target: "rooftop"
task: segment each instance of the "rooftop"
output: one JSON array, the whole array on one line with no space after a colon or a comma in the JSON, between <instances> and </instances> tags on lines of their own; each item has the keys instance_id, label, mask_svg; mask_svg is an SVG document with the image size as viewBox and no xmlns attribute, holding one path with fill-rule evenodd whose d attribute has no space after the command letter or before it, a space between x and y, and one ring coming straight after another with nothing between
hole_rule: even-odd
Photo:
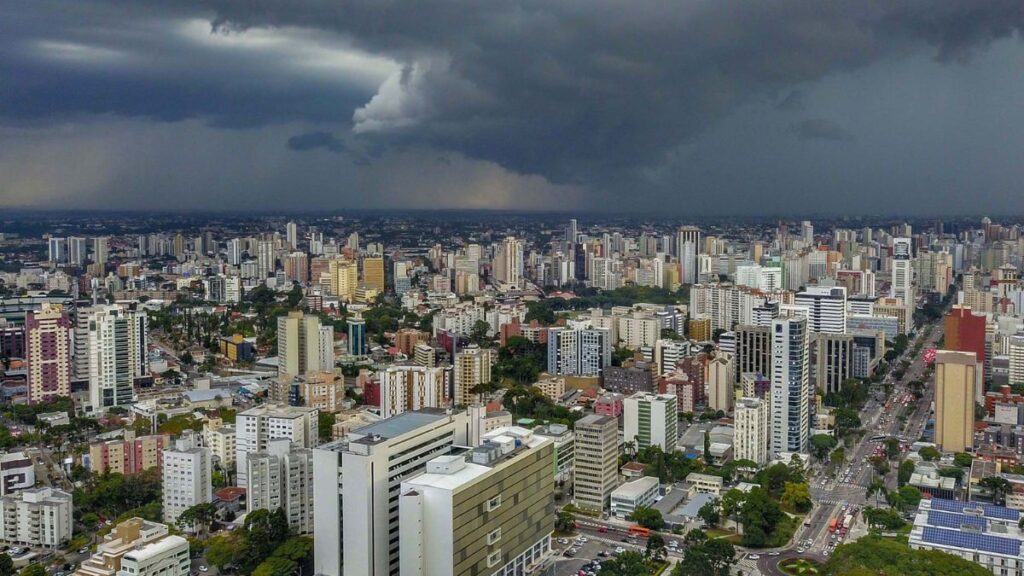
<instances>
[{"instance_id":1,"label":"rooftop","mask_svg":"<svg viewBox=\"0 0 1024 576\"><path fill-rule=\"evenodd\" d=\"M434 408L425 408L414 411L408 411L386 419L363 426L352 432L363 437L379 436L384 439L394 438L423 426L442 420L448 416L446 410Z\"/></svg>"},{"instance_id":2,"label":"rooftop","mask_svg":"<svg viewBox=\"0 0 1024 576\"><path fill-rule=\"evenodd\" d=\"M652 489L661 486L658 477L645 476L629 482L624 483L612 492L612 498L634 499L638 498Z\"/></svg>"}]
</instances>

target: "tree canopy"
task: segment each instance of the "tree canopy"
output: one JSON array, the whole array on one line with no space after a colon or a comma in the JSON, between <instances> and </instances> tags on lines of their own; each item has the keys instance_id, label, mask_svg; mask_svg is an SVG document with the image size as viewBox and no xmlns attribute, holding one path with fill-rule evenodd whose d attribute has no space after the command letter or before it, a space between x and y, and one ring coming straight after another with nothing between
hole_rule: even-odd
<instances>
[{"instance_id":1,"label":"tree canopy","mask_svg":"<svg viewBox=\"0 0 1024 576\"><path fill-rule=\"evenodd\" d=\"M935 550L912 550L906 544L877 536L867 536L852 543L839 546L825 565L822 573L828 576L858 576L864 574L885 574L893 576L990 576L991 572L979 565L956 556Z\"/></svg>"}]
</instances>

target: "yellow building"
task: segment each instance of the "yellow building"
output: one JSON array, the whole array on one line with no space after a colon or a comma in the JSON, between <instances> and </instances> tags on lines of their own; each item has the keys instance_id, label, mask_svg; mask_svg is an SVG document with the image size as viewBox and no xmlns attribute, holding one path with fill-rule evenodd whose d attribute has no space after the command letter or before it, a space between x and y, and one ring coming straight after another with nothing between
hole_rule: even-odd
<instances>
[{"instance_id":1,"label":"yellow building","mask_svg":"<svg viewBox=\"0 0 1024 576\"><path fill-rule=\"evenodd\" d=\"M363 259L363 282L367 287L374 288L379 291L385 291L385 275L384 260L383 256L374 256L372 257L367 257Z\"/></svg>"},{"instance_id":2,"label":"yellow building","mask_svg":"<svg viewBox=\"0 0 1024 576\"><path fill-rule=\"evenodd\" d=\"M712 340L711 323L711 317L696 317L689 320L688 325L688 335L690 339L699 342L708 342Z\"/></svg>"},{"instance_id":3,"label":"yellow building","mask_svg":"<svg viewBox=\"0 0 1024 576\"><path fill-rule=\"evenodd\" d=\"M359 285L356 289L353 296L353 302L360 303L370 304L375 301L380 292L377 288L371 286Z\"/></svg>"},{"instance_id":4,"label":"yellow building","mask_svg":"<svg viewBox=\"0 0 1024 576\"><path fill-rule=\"evenodd\" d=\"M245 341L244 337L240 334L235 334L228 337L222 337L219 342L220 353L233 362L248 361L255 359L255 351L252 343Z\"/></svg>"},{"instance_id":5,"label":"yellow building","mask_svg":"<svg viewBox=\"0 0 1024 576\"><path fill-rule=\"evenodd\" d=\"M935 442L942 451L949 452L962 452L973 448L974 416L975 402L974 398L976 374L978 370L978 364L975 353L939 350L935 356Z\"/></svg>"},{"instance_id":6,"label":"yellow building","mask_svg":"<svg viewBox=\"0 0 1024 576\"><path fill-rule=\"evenodd\" d=\"M358 270L355 262L347 259L338 258L330 261L329 270L331 278L331 292L340 299L348 301L352 301L358 284Z\"/></svg>"}]
</instances>

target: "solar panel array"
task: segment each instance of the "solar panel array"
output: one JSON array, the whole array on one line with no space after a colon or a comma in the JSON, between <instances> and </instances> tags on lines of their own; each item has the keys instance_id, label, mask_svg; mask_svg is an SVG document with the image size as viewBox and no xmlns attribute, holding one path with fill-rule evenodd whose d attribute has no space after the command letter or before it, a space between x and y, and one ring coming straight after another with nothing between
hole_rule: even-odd
<instances>
[{"instance_id":1,"label":"solar panel array","mask_svg":"<svg viewBox=\"0 0 1024 576\"><path fill-rule=\"evenodd\" d=\"M981 508L986 517L1007 520L1017 521L1020 517L1020 511L1014 510L999 506L976 502L965 502L934 498L930 501L932 510L960 513L966 508L970 508L974 509Z\"/></svg>"},{"instance_id":2,"label":"solar panel array","mask_svg":"<svg viewBox=\"0 0 1024 576\"><path fill-rule=\"evenodd\" d=\"M929 543L998 554L1014 556L1020 556L1021 541L991 535L930 527L924 527L922 534L922 540Z\"/></svg>"},{"instance_id":3,"label":"solar panel array","mask_svg":"<svg viewBox=\"0 0 1024 576\"><path fill-rule=\"evenodd\" d=\"M928 511L927 523L932 526L958 529L965 525L976 527L980 530L984 530L986 526L986 520L980 517L941 511Z\"/></svg>"}]
</instances>

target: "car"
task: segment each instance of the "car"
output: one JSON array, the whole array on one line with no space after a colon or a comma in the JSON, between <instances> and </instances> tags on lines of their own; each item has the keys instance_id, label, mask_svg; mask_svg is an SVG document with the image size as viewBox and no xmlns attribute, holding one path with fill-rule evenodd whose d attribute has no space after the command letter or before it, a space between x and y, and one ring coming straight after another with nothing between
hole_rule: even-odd
<instances>
[{"instance_id":1,"label":"car","mask_svg":"<svg viewBox=\"0 0 1024 576\"><path fill-rule=\"evenodd\" d=\"M606 533L608 532L608 528L606 526L602 526L598 528L598 532L601 533Z\"/></svg>"},{"instance_id":2,"label":"car","mask_svg":"<svg viewBox=\"0 0 1024 576\"><path fill-rule=\"evenodd\" d=\"M80 548L78 551L79 554L86 554L89 552L89 548L87 547L82 547L84 548Z\"/></svg>"},{"instance_id":3,"label":"car","mask_svg":"<svg viewBox=\"0 0 1024 576\"><path fill-rule=\"evenodd\" d=\"M558 538L558 543L563 545L567 545L569 542L567 539L563 538L559 539Z\"/></svg>"},{"instance_id":4,"label":"car","mask_svg":"<svg viewBox=\"0 0 1024 576\"><path fill-rule=\"evenodd\" d=\"M624 553L626 551L623 547L619 546L621 547L616 547L615 552L618 554Z\"/></svg>"},{"instance_id":5,"label":"car","mask_svg":"<svg viewBox=\"0 0 1024 576\"><path fill-rule=\"evenodd\" d=\"M830 555L830 550L826 549L823 553L824 556L827 557Z\"/></svg>"},{"instance_id":6,"label":"car","mask_svg":"<svg viewBox=\"0 0 1024 576\"><path fill-rule=\"evenodd\" d=\"M755 554L750 554L748 557L749 559L753 560L757 560L761 557L759 555Z\"/></svg>"},{"instance_id":7,"label":"car","mask_svg":"<svg viewBox=\"0 0 1024 576\"><path fill-rule=\"evenodd\" d=\"M606 557L610 554L607 551L603 550L602 550L598 552L598 556L601 557Z\"/></svg>"},{"instance_id":8,"label":"car","mask_svg":"<svg viewBox=\"0 0 1024 576\"><path fill-rule=\"evenodd\" d=\"M210 569L205 565L199 565L198 568L199 571L204 573L208 571Z\"/></svg>"},{"instance_id":9,"label":"car","mask_svg":"<svg viewBox=\"0 0 1024 576\"><path fill-rule=\"evenodd\" d=\"M797 549L797 553L800 554L802 554L806 552L806 549L802 547L801 547Z\"/></svg>"},{"instance_id":10,"label":"car","mask_svg":"<svg viewBox=\"0 0 1024 576\"><path fill-rule=\"evenodd\" d=\"M574 550L574 549L569 548L571 549L568 549L563 552L564 556L568 557L572 557L576 554Z\"/></svg>"},{"instance_id":11,"label":"car","mask_svg":"<svg viewBox=\"0 0 1024 576\"><path fill-rule=\"evenodd\" d=\"M777 551L771 551L773 552L769 552L769 556L779 556L780 553Z\"/></svg>"}]
</instances>

